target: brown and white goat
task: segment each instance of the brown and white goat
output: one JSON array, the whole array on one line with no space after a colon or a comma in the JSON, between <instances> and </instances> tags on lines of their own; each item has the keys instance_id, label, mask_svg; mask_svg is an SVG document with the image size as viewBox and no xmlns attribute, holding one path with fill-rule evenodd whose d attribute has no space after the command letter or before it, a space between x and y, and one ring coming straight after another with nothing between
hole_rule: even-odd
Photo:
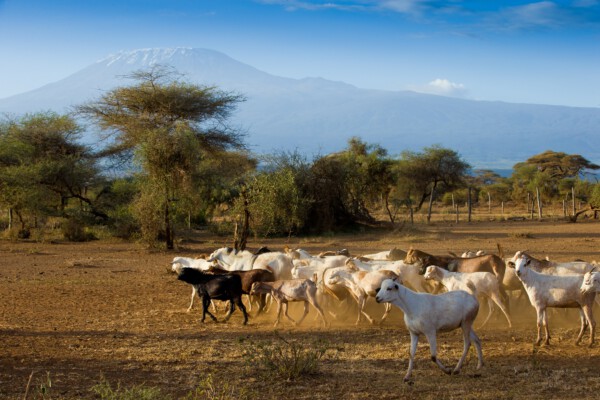
<instances>
[{"instance_id":1,"label":"brown and white goat","mask_svg":"<svg viewBox=\"0 0 600 400\"><path fill-rule=\"evenodd\" d=\"M328 324L322 309L318 303L317 298L317 286L311 279L293 279L289 280L280 280L272 282L256 282L252 284L250 294L270 294L278 304L277 317L274 326L279 325L282 308L285 308L284 313L287 318L292 321L295 325L299 325L304 319L308 313L308 307L309 303L315 308L321 317L325 326L329 325ZM294 302L297 301L304 301L304 312L301 318L297 322L288 315L288 302Z\"/></svg>"}]
</instances>

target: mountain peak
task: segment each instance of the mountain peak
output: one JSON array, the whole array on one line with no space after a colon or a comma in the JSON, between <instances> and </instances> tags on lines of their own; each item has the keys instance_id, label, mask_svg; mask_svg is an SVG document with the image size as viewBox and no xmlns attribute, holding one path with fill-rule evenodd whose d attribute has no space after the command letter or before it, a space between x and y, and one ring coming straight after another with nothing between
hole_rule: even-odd
<instances>
[{"instance_id":1,"label":"mountain peak","mask_svg":"<svg viewBox=\"0 0 600 400\"><path fill-rule=\"evenodd\" d=\"M225 59L231 59L224 54L213 50L197 48L181 47L174 48L148 48L125 51L121 51L115 54L111 54L97 62L109 66L116 62L123 62L131 64L150 66L159 63L165 63L174 59L187 57L192 58L204 57L205 58L209 57Z\"/></svg>"}]
</instances>

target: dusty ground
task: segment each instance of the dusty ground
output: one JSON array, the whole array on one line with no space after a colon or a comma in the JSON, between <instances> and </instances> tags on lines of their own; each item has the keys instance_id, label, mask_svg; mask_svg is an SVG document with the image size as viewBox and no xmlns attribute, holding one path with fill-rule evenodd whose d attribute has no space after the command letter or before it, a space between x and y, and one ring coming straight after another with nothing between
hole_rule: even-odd
<instances>
[{"instance_id":1,"label":"dusty ground","mask_svg":"<svg viewBox=\"0 0 600 400\"><path fill-rule=\"evenodd\" d=\"M397 308L383 326L354 326L355 314L325 330L317 325L309 313L307 325L295 328L285 322L276 332L272 327L272 314L251 319L248 326L242 326L238 311L227 324L199 323L199 309L186 313L191 289L166 270L169 261L176 255L196 256L227 244L224 239L198 234L194 239L180 244L176 252L150 252L136 244L109 242L73 243L0 242L0 399L23 399L31 375L28 398L95 398L90 388L104 379L116 387L153 386L174 398L184 397L211 373L215 389L229 387L236 393L246 392L257 398L320 399L340 398L353 399L409 398L442 399L479 399L600 398L600 347L574 346L578 317L576 313L550 313L551 347L533 348L535 326L534 311L526 300L514 305L514 329L508 329L501 315L478 331L482 339L486 367L476 372L474 352L460 376L446 376L429 361L428 347L422 338L417 355L413 386L401 383L407 364L408 335ZM285 244L313 251L346 247L354 254L413 246L437 254L483 249L493 253L500 242L508 254L523 248L535 255L560 260L599 259L600 223L587 221L577 223L520 221L452 225L448 223L414 229L408 232L254 241L250 248L265 244L279 250ZM261 343L282 341L278 336L312 347L318 338L331 347L319 374L288 383L247 364L242 352L256 350ZM462 349L461 337L456 333L441 336L439 358L448 364L456 363ZM381 312L377 305L371 305L372 313Z\"/></svg>"}]
</instances>

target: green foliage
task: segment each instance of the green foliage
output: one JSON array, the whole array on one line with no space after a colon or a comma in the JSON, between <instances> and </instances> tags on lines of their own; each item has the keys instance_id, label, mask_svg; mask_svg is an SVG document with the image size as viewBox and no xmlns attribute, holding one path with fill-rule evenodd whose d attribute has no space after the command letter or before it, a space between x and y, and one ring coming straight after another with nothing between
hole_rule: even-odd
<instances>
[{"instance_id":1,"label":"green foliage","mask_svg":"<svg viewBox=\"0 0 600 400\"><path fill-rule=\"evenodd\" d=\"M456 190L452 192L447 192L443 194L442 199L442 203L446 206L452 206L452 197L454 197L454 204L458 204L462 206L467 202L468 191L465 189L459 189L461 190Z\"/></svg>"},{"instance_id":2,"label":"green foliage","mask_svg":"<svg viewBox=\"0 0 600 400\"><path fill-rule=\"evenodd\" d=\"M306 221L306 215L309 201L301 195L301 190L296 183L294 172L290 167L270 172L258 173L247 185L246 196L251 217L251 228L257 235L266 236L274 234L290 234L301 229ZM244 197L240 197L236 200L233 213L242 214L244 205Z\"/></svg>"},{"instance_id":3,"label":"green foliage","mask_svg":"<svg viewBox=\"0 0 600 400\"><path fill-rule=\"evenodd\" d=\"M407 203L416 205L416 210L420 209L433 190L438 195L464 186L467 172L470 167L455 151L437 146L426 147L421 153L406 151L402 153L396 166L398 177L396 188L407 199Z\"/></svg>"},{"instance_id":4,"label":"green foliage","mask_svg":"<svg viewBox=\"0 0 600 400\"><path fill-rule=\"evenodd\" d=\"M71 117L48 112L26 115L18 119L3 121L0 125L0 206L14 210L23 230L33 227L37 220L50 216L68 216L78 213L86 213L102 219L108 218L95 204L89 193L101 184L95 157L87 146L78 143L81 129Z\"/></svg>"},{"instance_id":5,"label":"green foliage","mask_svg":"<svg viewBox=\"0 0 600 400\"><path fill-rule=\"evenodd\" d=\"M375 204L383 199L387 200L392 185L395 179L392 168L393 162L387 155L386 150L377 145L368 144L357 138L351 138L348 143L348 147L343 151L318 158L313 163L310 169L310 175L307 179L306 193L313 201L308 217L311 222L311 227L317 232L332 231L351 226L357 223L371 223L375 222L370 210Z\"/></svg>"},{"instance_id":6,"label":"green foliage","mask_svg":"<svg viewBox=\"0 0 600 400\"><path fill-rule=\"evenodd\" d=\"M592 208L599 209L600 209L600 184L598 183L594 185L590 195L589 202Z\"/></svg>"},{"instance_id":7,"label":"green foliage","mask_svg":"<svg viewBox=\"0 0 600 400\"><path fill-rule=\"evenodd\" d=\"M563 152L556 152L549 150L532 157L525 161L526 164L535 165L540 172L545 173L552 179L555 180L567 178L574 178L579 177L580 174L586 170L595 170L600 169L600 166L592 163L580 155L576 154L567 154Z\"/></svg>"},{"instance_id":8,"label":"green foliage","mask_svg":"<svg viewBox=\"0 0 600 400\"><path fill-rule=\"evenodd\" d=\"M105 191L101 197L101 200L110 218L109 224L112 235L119 238L126 239L130 239L136 237L140 232L140 224L137 219L132 206L136 198L139 194L139 185L135 178L120 178L113 181L106 187Z\"/></svg>"},{"instance_id":9,"label":"green foliage","mask_svg":"<svg viewBox=\"0 0 600 400\"><path fill-rule=\"evenodd\" d=\"M318 373L321 360L325 357L331 348L327 343L320 341L314 341L311 343L305 343L298 341L287 340L278 333L276 342L242 342L243 347L243 356L248 366L254 370L257 367L263 370L268 377L275 377L289 381L295 380L307 375L313 375Z\"/></svg>"}]
</instances>

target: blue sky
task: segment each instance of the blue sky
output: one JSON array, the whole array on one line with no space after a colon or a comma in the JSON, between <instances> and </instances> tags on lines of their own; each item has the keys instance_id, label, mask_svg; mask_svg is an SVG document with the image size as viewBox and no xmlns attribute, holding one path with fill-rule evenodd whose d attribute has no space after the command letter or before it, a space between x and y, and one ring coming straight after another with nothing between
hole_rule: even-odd
<instances>
[{"instance_id":1,"label":"blue sky","mask_svg":"<svg viewBox=\"0 0 600 400\"><path fill-rule=\"evenodd\" d=\"M0 98L23 92L63 78L100 59L123 50L157 47L193 47L214 49L271 74L295 78L311 76L347 82L359 87L392 90L412 90L471 99L593 107L600 107L600 0L549 1L371 0L242 0L0 0Z\"/></svg>"}]
</instances>

